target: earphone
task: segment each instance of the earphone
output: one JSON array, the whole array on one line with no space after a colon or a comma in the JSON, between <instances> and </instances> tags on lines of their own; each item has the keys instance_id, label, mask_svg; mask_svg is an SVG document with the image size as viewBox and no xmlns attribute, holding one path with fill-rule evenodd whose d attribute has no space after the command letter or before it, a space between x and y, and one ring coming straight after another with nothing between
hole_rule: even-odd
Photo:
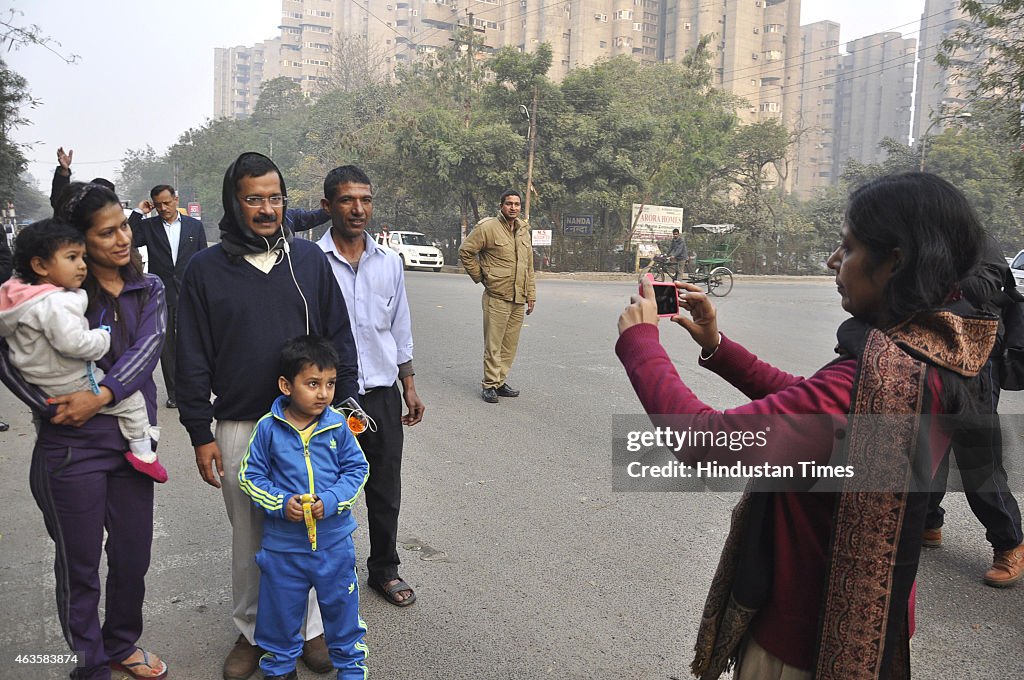
<instances>
[{"instance_id":1,"label":"earphone","mask_svg":"<svg viewBox=\"0 0 1024 680\"><path fill-rule=\"evenodd\" d=\"M302 300L304 306L306 335L310 335L309 311L308 302L305 297L297 280L294 269L293 263L290 256L290 245L287 239L283 236L283 232L281 237L280 235L272 248L268 240L264 236L264 240L267 244L268 248L268 255L278 244L282 244L282 248L284 255L288 262L290 273L294 284ZM281 263L279 258L277 264Z\"/></svg>"}]
</instances>

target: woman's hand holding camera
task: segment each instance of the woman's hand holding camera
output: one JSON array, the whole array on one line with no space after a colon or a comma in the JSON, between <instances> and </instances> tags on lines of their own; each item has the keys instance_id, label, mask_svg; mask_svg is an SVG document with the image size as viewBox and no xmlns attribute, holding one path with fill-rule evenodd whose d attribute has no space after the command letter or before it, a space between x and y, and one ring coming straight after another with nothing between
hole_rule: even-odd
<instances>
[{"instance_id":1,"label":"woman's hand holding camera","mask_svg":"<svg viewBox=\"0 0 1024 680\"><path fill-rule=\"evenodd\" d=\"M658 324L658 313L654 290L650 280L647 276L641 276L639 281L644 295L634 294L631 298L630 303L621 314L618 321L618 330L620 335L630 328L641 323Z\"/></svg>"},{"instance_id":2,"label":"woman's hand holding camera","mask_svg":"<svg viewBox=\"0 0 1024 680\"><path fill-rule=\"evenodd\" d=\"M682 315L674 316L670 319L688 331L695 342L701 347L703 356L709 357L720 344L720 335L717 324L717 314L714 306L699 286L690 283L676 282L675 284L680 293L679 300L680 309L689 312L689 318Z\"/></svg>"},{"instance_id":3,"label":"woman's hand holding camera","mask_svg":"<svg viewBox=\"0 0 1024 680\"><path fill-rule=\"evenodd\" d=\"M689 313L689 317L678 314L669 319L678 324L688 331L693 339L702 348L702 356L709 357L720 344L720 336L717 324L716 309L699 286L684 282L675 282L680 310L684 310ZM629 304L619 317L618 328L620 335L637 324L646 323L658 325L658 310L653 286L648 276L641 276L640 283L643 295L633 295Z\"/></svg>"}]
</instances>

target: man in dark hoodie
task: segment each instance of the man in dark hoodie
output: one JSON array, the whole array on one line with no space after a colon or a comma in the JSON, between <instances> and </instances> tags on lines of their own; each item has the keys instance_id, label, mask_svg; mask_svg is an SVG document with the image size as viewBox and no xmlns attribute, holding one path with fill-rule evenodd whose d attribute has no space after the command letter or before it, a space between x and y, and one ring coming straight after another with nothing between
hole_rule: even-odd
<instances>
[{"instance_id":1,"label":"man in dark hoodie","mask_svg":"<svg viewBox=\"0 0 1024 680\"><path fill-rule=\"evenodd\" d=\"M324 253L311 241L296 239L283 220L288 196L282 175L270 159L257 153L243 153L226 171L223 187L224 217L220 222L221 242L194 255L185 271L179 296L176 368L179 417L189 434L201 476L208 484L222 489L232 532L233 618L241 633L224 665L224 680L244 680L256 670L261 651L253 642L260 571L253 560L261 541L263 514L239 488L238 469L257 420L269 411L277 394L278 358L285 341L305 333L328 337L340 356L335 401L358 396L356 349L345 303ZM303 661L313 670L322 674L332 669L324 640L322 623L314 594L309 601L304 631ZM216 433L211 432L212 419L217 419ZM211 391L217 398L210 404Z\"/></svg>"}]
</instances>

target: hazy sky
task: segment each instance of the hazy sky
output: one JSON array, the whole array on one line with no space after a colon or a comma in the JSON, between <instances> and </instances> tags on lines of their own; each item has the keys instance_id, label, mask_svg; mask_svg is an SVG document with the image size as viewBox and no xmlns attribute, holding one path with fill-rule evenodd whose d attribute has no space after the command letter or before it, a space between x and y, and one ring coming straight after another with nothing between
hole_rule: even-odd
<instances>
[{"instance_id":1,"label":"hazy sky","mask_svg":"<svg viewBox=\"0 0 1024 680\"><path fill-rule=\"evenodd\" d=\"M88 180L95 176L115 177L125 150L152 146L158 153L167 149L185 129L201 125L213 114L213 48L249 44L278 35L281 0L178 0L169 3L144 0L0 0L0 11L5 19L10 8L23 13L15 22L39 25L45 33L63 44L57 51L82 57L72 66L41 47L31 46L3 55L9 65L28 80L32 95L41 102L36 109L24 112L33 124L15 132L16 140L32 144L29 169L48 193L58 145L74 149L75 179ZM842 41L892 29L914 37L925 0L860 0L856 1L802 0L802 24L827 19L840 23Z\"/></svg>"}]
</instances>

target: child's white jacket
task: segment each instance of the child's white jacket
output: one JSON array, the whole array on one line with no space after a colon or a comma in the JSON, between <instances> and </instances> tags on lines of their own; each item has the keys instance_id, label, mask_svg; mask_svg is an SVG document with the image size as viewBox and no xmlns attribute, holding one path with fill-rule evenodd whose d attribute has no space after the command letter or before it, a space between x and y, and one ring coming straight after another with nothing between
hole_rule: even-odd
<instances>
[{"instance_id":1,"label":"child's white jacket","mask_svg":"<svg viewBox=\"0 0 1024 680\"><path fill-rule=\"evenodd\" d=\"M80 379L85 375L87 362L101 359L109 350L111 334L101 329L89 329L89 323L85 316L88 300L84 290L69 290L49 284L28 284L14 277L0 285L0 336L6 338L10 349L10 360L27 382L44 388L68 384Z\"/></svg>"}]
</instances>

